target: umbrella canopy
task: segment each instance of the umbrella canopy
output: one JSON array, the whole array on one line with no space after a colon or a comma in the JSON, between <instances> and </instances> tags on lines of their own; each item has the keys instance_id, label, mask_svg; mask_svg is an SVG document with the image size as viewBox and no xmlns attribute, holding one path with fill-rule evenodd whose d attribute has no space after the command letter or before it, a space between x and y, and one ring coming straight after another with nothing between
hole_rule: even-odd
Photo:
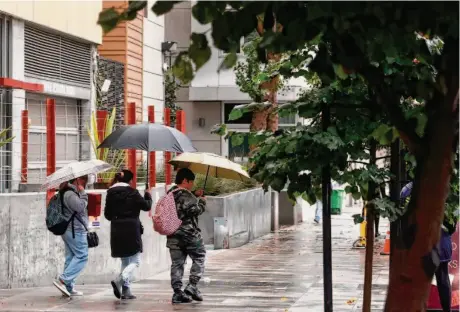
<instances>
[{"instance_id":1,"label":"umbrella canopy","mask_svg":"<svg viewBox=\"0 0 460 312\"><path fill-rule=\"evenodd\" d=\"M188 168L194 172L217 178L221 178L241 181L245 182L251 180L248 174L240 165L233 162L224 157L210 153L183 153L170 161L170 164L180 168Z\"/></svg>"},{"instance_id":2,"label":"umbrella canopy","mask_svg":"<svg viewBox=\"0 0 460 312\"><path fill-rule=\"evenodd\" d=\"M155 151L178 152L192 152L196 151L190 140L186 135L174 128L158 124L149 123L145 124L139 124L123 126L112 133L98 146L98 148L121 149L132 149L148 151L148 152Z\"/></svg>"},{"instance_id":3,"label":"umbrella canopy","mask_svg":"<svg viewBox=\"0 0 460 312\"><path fill-rule=\"evenodd\" d=\"M41 186L46 189L50 189L57 188L61 183L83 176L91 174L96 174L105 171L113 167L111 165L101 160L96 159L94 160L75 162L71 163L61 168L46 178L45 183Z\"/></svg>"}]
</instances>

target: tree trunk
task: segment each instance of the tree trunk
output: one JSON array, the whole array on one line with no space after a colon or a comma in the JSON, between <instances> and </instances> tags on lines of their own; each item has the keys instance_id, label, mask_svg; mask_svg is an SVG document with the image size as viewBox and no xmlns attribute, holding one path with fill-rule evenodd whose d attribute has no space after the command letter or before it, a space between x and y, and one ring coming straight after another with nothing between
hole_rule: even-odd
<instances>
[{"instance_id":1,"label":"tree trunk","mask_svg":"<svg viewBox=\"0 0 460 312\"><path fill-rule=\"evenodd\" d=\"M260 87L261 90L267 90L263 100L272 104L268 107L265 107L261 109L253 111L252 121L250 127L251 132L263 131L268 130L274 132L278 129L278 123L279 119L278 114L275 110L277 105L277 93L279 81L279 75L274 77L269 81L261 84ZM280 60L280 54L268 53L267 56L267 62L275 62ZM260 36L263 36L264 31L263 26L263 20L259 20L257 30ZM280 32L282 28L275 22L273 29L276 32ZM257 146L250 146L251 152Z\"/></svg>"},{"instance_id":2,"label":"tree trunk","mask_svg":"<svg viewBox=\"0 0 460 312\"><path fill-rule=\"evenodd\" d=\"M402 219L402 237L395 238L403 243L395 246L390 269L390 278L385 310L387 312L404 312L409 311L413 312L424 311L433 275L439 263L439 258L432 250L439 240L445 201L449 191L453 154L452 148L454 140L454 117L451 112L452 102L447 103L449 97L445 96L444 103L438 103L439 107L436 115L432 116L427 125L427 137L426 144L420 148L424 152L417 160L418 165L408 211Z\"/></svg>"}]
</instances>

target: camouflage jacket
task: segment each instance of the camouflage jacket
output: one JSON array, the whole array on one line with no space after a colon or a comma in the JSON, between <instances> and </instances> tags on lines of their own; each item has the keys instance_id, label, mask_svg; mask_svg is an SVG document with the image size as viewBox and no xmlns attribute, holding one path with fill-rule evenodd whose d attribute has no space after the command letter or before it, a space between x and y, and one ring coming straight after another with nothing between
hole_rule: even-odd
<instances>
[{"instance_id":1,"label":"camouflage jacket","mask_svg":"<svg viewBox=\"0 0 460 312\"><path fill-rule=\"evenodd\" d=\"M186 189L181 189L174 192L174 197L176 205L177 213L180 220L182 220L182 225L172 236L180 237L183 236L190 238L201 238L201 231L198 225L198 216L202 214L205 210L206 205L206 201L202 198L198 198ZM178 186L174 186L170 191L176 190Z\"/></svg>"}]
</instances>

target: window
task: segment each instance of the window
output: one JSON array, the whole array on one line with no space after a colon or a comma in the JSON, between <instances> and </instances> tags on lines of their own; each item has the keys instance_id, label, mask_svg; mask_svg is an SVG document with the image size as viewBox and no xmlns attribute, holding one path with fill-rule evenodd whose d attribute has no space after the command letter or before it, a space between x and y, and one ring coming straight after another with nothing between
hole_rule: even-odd
<instances>
[{"instance_id":1,"label":"window","mask_svg":"<svg viewBox=\"0 0 460 312\"><path fill-rule=\"evenodd\" d=\"M228 131L232 131L241 133L245 136L242 144L238 146L233 146L230 139L222 141L223 147L222 154L235 162L243 165L248 163L250 150L249 147L249 129L252 119L252 112L245 113L240 119L230 121L229 118L230 113L234 107L246 103L224 103L223 112L224 116L223 117L224 122L227 126ZM295 126L297 121L297 116L293 114L285 117L279 117L279 128L289 128Z\"/></svg>"},{"instance_id":2,"label":"window","mask_svg":"<svg viewBox=\"0 0 460 312\"><path fill-rule=\"evenodd\" d=\"M0 77L11 77L11 40L12 36L11 35L12 27L11 20L8 18L0 15Z\"/></svg>"},{"instance_id":3,"label":"window","mask_svg":"<svg viewBox=\"0 0 460 312\"><path fill-rule=\"evenodd\" d=\"M29 128L29 149L28 153L29 171L29 176L28 183L39 183L46 175L46 101L45 97L40 95L27 93L26 98L26 106L29 112L30 125ZM80 146L80 135L81 129L79 129L79 101L74 99L56 98L56 164L58 168L68 163L79 160Z\"/></svg>"},{"instance_id":4,"label":"window","mask_svg":"<svg viewBox=\"0 0 460 312\"><path fill-rule=\"evenodd\" d=\"M246 113L240 118L236 120L229 120L229 118L230 114L234 107L245 103L226 103L224 107L224 123L229 124L239 125L243 125L245 124L250 125L252 120L252 112L248 112ZM280 127L284 127L295 126L296 124L296 114L292 114L288 116L279 117L279 125Z\"/></svg>"}]
</instances>

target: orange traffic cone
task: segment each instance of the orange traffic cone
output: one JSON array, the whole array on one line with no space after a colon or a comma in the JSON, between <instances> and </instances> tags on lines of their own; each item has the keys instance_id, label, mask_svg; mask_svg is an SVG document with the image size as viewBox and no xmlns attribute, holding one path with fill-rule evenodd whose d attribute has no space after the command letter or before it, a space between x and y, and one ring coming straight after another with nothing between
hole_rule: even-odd
<instances>
[{"instance_id":1,"label":"orange traffic cone","mask_svg":"<svg viewBox=\"0 0 460 312\"><path fill-rule=\"evenodd\" d=\"M390 255L390 231L387 231L384 244L383 249L380 254L383 255Z\"/></svg>"}]
</instances>

